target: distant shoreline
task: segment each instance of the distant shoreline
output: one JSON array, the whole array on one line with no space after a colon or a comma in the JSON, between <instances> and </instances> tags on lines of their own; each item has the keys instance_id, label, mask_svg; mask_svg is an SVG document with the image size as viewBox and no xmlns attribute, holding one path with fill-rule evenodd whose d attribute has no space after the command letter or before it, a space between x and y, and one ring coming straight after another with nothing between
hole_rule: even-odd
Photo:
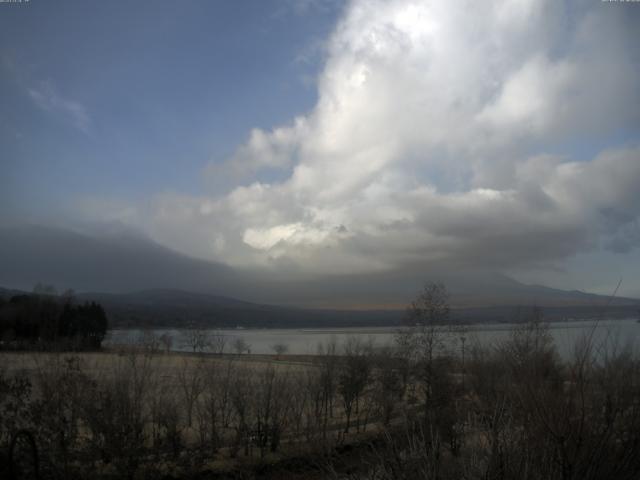
<instances>
[{"instance_id":1,"label":"distant shoreline","mask_svg":"<svg viewBox=\"0 0 640 480\"><path fill-rule=\"evenodd\" d=\"M107 331L168 331L173 330L178 331L194 329L223 332L270 331L294 331L306 334L329 334L333 333L340 334L356 333L361 334L370 334L391 333L403 328L402 325L374 326L353 326L338 327L334 326L322 327L273 327L269 326L236 328L228 327L206 326L202 325L193 327L179 326L114 326ZM583 323L604 322L616 322L639 321L633 317L612 317L600 318L594 317L586 318L554 319L542 321L552 329L564 328L581 328ZM463 327L471 331L499 331L508 330L526 323L526 321L520 322L487 322L443 324L442 327Z\"/></svg>"}]
</instances>

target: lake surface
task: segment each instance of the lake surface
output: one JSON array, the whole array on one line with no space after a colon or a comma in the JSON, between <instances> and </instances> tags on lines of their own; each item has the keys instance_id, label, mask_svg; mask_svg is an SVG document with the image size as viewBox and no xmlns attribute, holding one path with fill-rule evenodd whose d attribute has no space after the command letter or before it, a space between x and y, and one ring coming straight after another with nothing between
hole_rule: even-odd
<instances>
[{"instance_id":1,"label":"lake surface","mask_svg":"<svg viewBox=\"0 0 640 480\"><path fill-rule=\"evenodd\" d=\"M327 328L305 329L233 329L211 330L212 334L223 335L227 340L225 352L232 352L232 342L241 337L249 346L251 354L274 354L274 344L283 344L287 346L289 354L316 354L319 345L336 339L339 349L350 336L357 336L373 342L374 346L381 347L393 344L394 336L399 329L396 327L373 327L369 328ZM549 331L562 358L570 358L574 351L576 343L589 336L597 349L629 348L636 352L640 351L640 324L636 319L594 321L596 320L549 323ZM501 342L507 340L516 326L512 324L484 324L468 326L466 345L471 345L476 342L485 347L497 345ZM127 329L115 329L109 331L105 342L106 346L139 344L144 334L143 330ZM191 351L185 340L184 330L176 329L155 329L146 331L154 334L159 337L165 333L172 337L172 351ZM451 348L455 348L456 334L452 334L449 341Z\"/></svg>"}]
</instances>

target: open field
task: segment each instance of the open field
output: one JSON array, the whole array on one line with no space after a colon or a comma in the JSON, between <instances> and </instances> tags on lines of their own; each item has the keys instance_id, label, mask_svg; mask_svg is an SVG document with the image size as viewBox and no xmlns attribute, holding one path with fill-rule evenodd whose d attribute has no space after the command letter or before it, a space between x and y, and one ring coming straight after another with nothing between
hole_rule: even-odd
<instances>
[{"instance_id":1,"label":"open field","mask_svg":"<svg viewBox=\"0 0 640 480\"><path fill-rule=\"evenodd\" d=\"M404 333L393 350L376 349L354 336L343 344L324 344L315 355L224 355L153 352L140 347L96 352L0 352L0 448L3 472L15 464L25 472L34 468L33 450L25 439L33 438L40 461L38 467L42 478L315 478L402 479L424 478L517 479L637 478L640 468L636 447L640 440L640 361L630 352L584 343L569 362L559 359L547 326L533 322L512 333L509 339L491 350L462 342L458 351L442 351L439 329L418 328ZM9 461L10 443L18 438Z\"/></svg>"},{"instance_id":2,"label":"open field","mask_svg":"<svg viewBox=\"0 0 640 480\"><path fill-rule=\"evenodd\" d=\"M46 352L0 351L0 357L4 371L9 374L16 373L36 374L45 365L56 364L72 358L80 362L87 373L91 375L100 376L112 371L123 359L133 356L145 356L142 351L131 348L114 348L103 350L99 352ZM219 367L230 362L248 367L263 368L270 366L278 368L297 366L303 367L313 365L315 356L297 355L253 355L249 354L239 355L232 354L216 355L203 353L171 352L150 355L154 366L162 377L172 377L177 375L178 370L186 364L192 366L199 363L204 366Z\"/></svg>"},{"instance_id":3,"label":"open field","mask_svg":"<svg viewBox=\"0 0 640 480\"><path fill-rule=\"evenodd\" d=\"M317 390L314 407L308 397L322 370L320 357L260 355L217 355L177 353L145 353L130 348L110 351L69 353L31 352L1 352L2 378L8 380L4 405L17 401L16 421L45 436L63 428L62 437L73 438L73 450L89 450L98 457L98 470L105 475L127 475L143 464L149 472L149 463L162 464L162 473L181 476L195 468L185 457L197 458L197 469L212 469L223 472L230 468L249 468L256 462L262 465L315 454L318 445L326 447L346 441L346 418L335 395ZM348 436L357 442L365 433L365 425L373 423L359 412ZM43 424L40 412L34 415L32 409L53 408L56 413ZM11 380L22 379L29 383L28 391L12 391ZM39 448L51 455L57 446L38 441ZM67 467L76 461L70 449L64 453ZM332 391L336 388L337 377L330 380ZM371 406L367 406L366 415L372 416ZM113 457L127 457L116 463ZM334 367L336 357L329 356ZM317 442L310 448L308 442L313 440Z\"/></svg>"}]
</instances>

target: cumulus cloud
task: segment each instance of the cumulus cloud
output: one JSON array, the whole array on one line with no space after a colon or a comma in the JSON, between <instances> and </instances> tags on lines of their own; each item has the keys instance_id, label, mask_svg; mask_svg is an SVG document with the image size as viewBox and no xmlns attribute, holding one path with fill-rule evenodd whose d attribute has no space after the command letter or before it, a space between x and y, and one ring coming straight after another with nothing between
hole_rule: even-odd
<instances>
[{"instance_id":1,"label":"cumulus cloud","mask_svg":"<svg viewBox=\"0 0 640 480\"><path fill-rule=\"evenodd\" d=\"M615 141L620 131L639 133L640 75L635 49L639 38L633 20L634 11L594 2L559 2L548 0L510 0L486 2L394 1L355 0L347 9L327 43L325 66L318 79L318 102L312 111L270 131L255 129L225 164L207 167L240 183L222 196L196 198L174 194L158 195L146 216L146 228L160 241L182 251L238 265L294 266L303 271L332 273L391 269L414 262L445 261L499 268L549 263L595 248L630 250L639 244L640 187L640 147ZM595 138L604 146L587 158L574 158L570 146L586 138ZM261 172L281 169L285 180L268 182Z\"/></svg>"},{"instance_id":2,"label":"cumulus cloud","mask_svg":"<svg viewBox=\"0 0 640 480\"><path fill-rule=\"evenodd\" d=\"M207 167L206 174L211 177L221 178L226 181L237 181L250 177L263 170L288 168L295 159L298 147L307 130L305 119L301 117L296 119L293 126L276 128L269 132L256 128L251 130L247 142L239 147L229 160L221 164L212 164Z\"/></svg>"}]
</instances>

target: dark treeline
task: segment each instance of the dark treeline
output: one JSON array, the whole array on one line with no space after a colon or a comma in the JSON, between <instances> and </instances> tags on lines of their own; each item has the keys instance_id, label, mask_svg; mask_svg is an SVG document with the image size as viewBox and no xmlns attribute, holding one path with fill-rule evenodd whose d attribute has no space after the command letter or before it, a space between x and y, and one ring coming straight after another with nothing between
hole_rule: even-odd
<instances>
[{"instance_id":1,"label":"dark treeline","mask_svg":"<svg viewBox=\"0 0 640 480\"><path fill-rule=\"evenodd\" d=\"M255 304L229 298L172 290L148 290L125 294L84 293L76 295L77 303L96 302L103 306L107 314L110 328L150 329L155 328L182 328L192 326L202 329L212 328L225 329L241 326L245 328L322 328L345 327L396 327L402 323L403 309L387 310L344 310L314 309ZM462 324L501 323L522 323L527 316L520 314L527 308L513 305L488 307L453 307L447 322ZM592 306L544 306L545 319L549 321L560 321L580 319L594 319L602 316L604 307ZM608 305L606 309L606 318L633 318L637 316L640 304ZM0 287L0 296L6 299L26 292L4 290ZM45 286L39 286L39 290L48 290Z\"/></svg>"},{"instance_id":2,"label":"dark treeline","mask_svg":"<svg viewBox=\"0 0 640 480\"><path fill-rule=\"evenodd\" d=\"M405 329L398 332L393 345L382 347L354 335L339 346L334 340L322 344L313 358L285 357L268 361L243 355L164 355L153 341L121 354L47 354L34 358L31 373L22 368L0 370L0 456L19 430L31 432L39 449L41 478L288 478L381 480L450 479L489 480L556 480L637 479L640 475L640 364L637 355L609 340L597 346L588 332L570 360L561 361L539 310L531 310L525 323L513 330L509 338L490 347L479 346L464 327L441 328L450 313L446 289L431 283L408 309ZM31 467L28 447L18 457L26 469Z\"/></svg>"},{"instance_id":3,"label":"dark treeline","mask_svg":"<svg viewBox=\"0 0 640 480\"><path fill-rule=\"evenodd\" d=\"M333 328L396 327L401 323L403 314L401 310L356 311L350 310L319 310L278 307L254 307L236 308L191 306L187 304L176 305L128 304L123 302L111 300L103 303L107 307L111 328L182 328L189 325L205 328L229 329L239 326L246 328ZM452 311L449 322L462 324L503 323L523 323L525 316L520 314L526 307L508 305L495 307L457 308ZM561 307L550 307L544 306L545 320L554 322L571 320L596 319L602 316L597 308L581 306ZM638 305L608 306L605 314L610 319L636 318L639 314Z\"/></svg>"},{"instance_id":4,"label":"dark treeline","mask_svg":"<svg viewBox=\"0 0 640 480\"><path fill-rule=\"evenodd\" d=\"M94 302L87 302L76 305L71 291L57 297L52 290L43 291L37 287L32 294L19 294L6 299L0 298L0 348L11 349L52 348L98 349L107 332L108 324L107 317L102 306Z\"/></svg>"}]
</instances>

